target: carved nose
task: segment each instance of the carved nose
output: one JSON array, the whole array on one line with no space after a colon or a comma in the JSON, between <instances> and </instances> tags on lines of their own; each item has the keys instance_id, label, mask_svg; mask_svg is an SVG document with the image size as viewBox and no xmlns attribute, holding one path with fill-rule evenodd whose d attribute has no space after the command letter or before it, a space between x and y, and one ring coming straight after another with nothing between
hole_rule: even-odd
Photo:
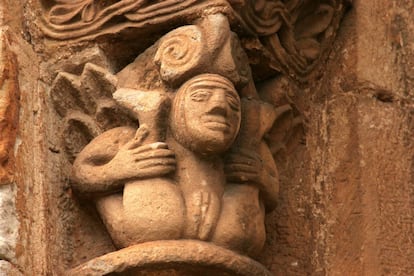
<instances>
[{"instance_id":1,"label":"carved nose","mask_svg":"<svg viewBox=\"0 0 414 276\"><path fill-rule=\"evenodd\" d=\"M210 99L210 105L211 109L210 109L209 113L213 115L220 115L226 117L227 115L227 106L225 94L221 92L214 92Z\"/></svg>"}]
</instances>

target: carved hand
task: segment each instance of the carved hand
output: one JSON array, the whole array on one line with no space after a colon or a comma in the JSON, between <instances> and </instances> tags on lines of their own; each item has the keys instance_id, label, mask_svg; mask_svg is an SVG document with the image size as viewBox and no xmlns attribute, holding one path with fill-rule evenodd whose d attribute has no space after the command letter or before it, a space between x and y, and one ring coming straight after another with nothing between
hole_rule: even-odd
<instances>
[{"instance_id":1,"label":"carved hand","mask_svg":"<svg viewBox=\"0 0 414 276\"><path fill-rule=\"evenodd\" d=\"M140 178L149 178L161 176L173 172L175 169L175 159L174 152L169 149L166 143L158 142L142 145L149 133L149 131L145 125L142 125L138 130L134 138L122 146L112 160L108 163L108 167L110 167L110 171L108 173L114 174L114 177L121 179Z\"/></svg>"},{"instance_id":2,"label":"carved hand","mask_svg":"<svg viewBox=\"0 0 414 276\"><path fill-rule=\"evenodd\" d=\"M258 154L254 150L238 149L239 150L230 153L227 157L225 161L225 168L226 177L229 182L236 183L254 182L256 183L260 182L260 175L263 168L262 160Z\"/></svg>"},{"instance_id":3,"label":"carved hand","mask_svg":"<svg viewBox=\"0 0 414 276\"><path fill-rule=\"evenodd\" d=\"M74 162L72 179L74 180L74 187L85 194L105 193L121 189L127 180L157 177L165 175L175 170L175 157L173 152L169 150L167 144L160 142L156 142L143 145L149 135L150 131L147 126L143 124L137 131L132 128L124 127L117 128L107 131L96 138L87 146L83 149Z\"/></svg>"},{"instance_id":4,"label":"carved hand","mask_svg":"<svg viewBox=\"0 0 414 276\"><path fill-rule=\"evenodd\" d=\"M238 149L230 153L226 158L224 167L228 183L251 184L256 185L262 192L266 207L266 210L271 210L276 206L279 187L278 173L275 165L271 163L273 160L271 156L266 156L266 151L264 151L262 146L259 154L256 150Z\"/></svg>"},{"instance_id":5,"label":"carved hand","mask_svg":"<svg viewBox=\"0 0 414 276\"><path fill-rule=\"evenodd\" d=\"M267 190L266 186L267 187L271 186L273 181L276 176L272 176L270 172L264 167L263 161L260 155L254 150L238 149L238 150L229 154L226 159L224 168L226 176L228 182L233 183L244 183L253 182L262 190Z\"/></svg>"}]
</instances>

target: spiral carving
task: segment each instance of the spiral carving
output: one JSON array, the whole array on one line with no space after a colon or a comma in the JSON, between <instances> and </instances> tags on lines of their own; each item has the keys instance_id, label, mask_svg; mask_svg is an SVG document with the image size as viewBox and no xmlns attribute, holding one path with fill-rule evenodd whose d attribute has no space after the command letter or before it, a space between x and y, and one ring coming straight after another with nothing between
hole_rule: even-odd
<instances>
[{"instance_id":1,"label":"spiral carving","mask_svg":"<svg viewBox=\"0 0 414 276\"><path fill-rule=\"evenodd\" d=\"M204 64L203 59L206 55L203 45L203 38L201 30L195 26L185 26L187 27L182 27L175 30L166 35L160 42L159 46L154 58L154 62L159 68L160 75L163 80L173 85L178 85L193 74L197 73L200 67Z\"/></svg>"}]
</instances>

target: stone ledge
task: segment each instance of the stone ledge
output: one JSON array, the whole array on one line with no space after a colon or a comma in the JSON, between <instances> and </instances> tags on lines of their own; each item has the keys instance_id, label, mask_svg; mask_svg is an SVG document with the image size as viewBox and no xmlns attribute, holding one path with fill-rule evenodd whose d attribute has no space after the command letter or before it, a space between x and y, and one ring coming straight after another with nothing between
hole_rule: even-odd
<instances>
[{"instance_id":1,"label":"stone ledge","mask_svg":"<svg viewBox=\"0 0 414 276\"><path fill-rule=\"evenodd\" d=\"M249 276L253 275L260 276L270 276L271 274L264 266L246 256L242 256L232 251L204 242L192 240L171 240L169 241L159 241L149 242L128 247L91 260L73 269L68 271L67 275L117 275L121 273L125 275L198 275Z\"/></svg>"}]
</instances>

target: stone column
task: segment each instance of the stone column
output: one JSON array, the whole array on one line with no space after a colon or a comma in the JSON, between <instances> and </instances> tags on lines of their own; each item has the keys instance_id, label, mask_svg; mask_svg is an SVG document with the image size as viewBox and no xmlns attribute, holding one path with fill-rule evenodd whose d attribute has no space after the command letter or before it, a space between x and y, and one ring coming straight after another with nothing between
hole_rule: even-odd
<instances>
[{"instance_id":1,"label":"stone column","mask_svg":"<svg viewBox=\"0 0 414 276\"><path fill-rule=\"evenodd\" d=\"M414 186L412 166L414 153L412 134L413 89L414 63L413 46L414 22L413 18L414 6L411 1L394 1L372 0L368 1L353 1L353 7L345 17L331 56L326 65L322 79L307 92L309 121L307 137L310 160L310 186L312 190L312 211L315 227L313 261L316 273L323 275L410 275L414 274L413 213Z\"/></svg>"}]
</instances>

